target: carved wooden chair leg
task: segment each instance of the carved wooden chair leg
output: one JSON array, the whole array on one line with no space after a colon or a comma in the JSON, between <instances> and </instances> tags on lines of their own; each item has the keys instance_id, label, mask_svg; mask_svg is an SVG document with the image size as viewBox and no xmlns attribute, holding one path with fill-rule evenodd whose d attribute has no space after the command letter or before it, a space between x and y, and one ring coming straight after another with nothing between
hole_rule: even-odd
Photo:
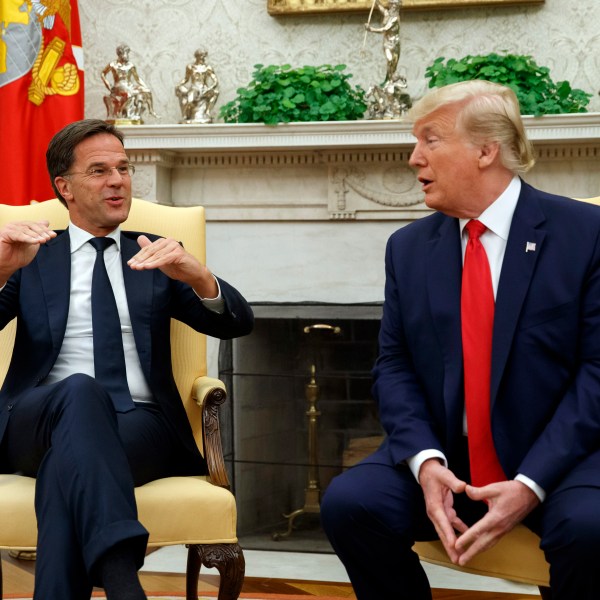
<instances>
[{"instance_id":1,"label":"carved wooden chair leg","mask_svg":"<svg viewBox=\"0 0 600 600\"><path fill-rule=\"evenodd\" d=\"M538 586L538 587L542 600L552 600L551 588L544 586Z\"/></svg>"},{"instance_id":2,"label":"carved wooden chair leg","mask_svg":"<svg viewBox=\"0 0 600 600\"><path fill-rule=\"evenodd\" d=\"M197 600L197 590L200 567L201 564L208 568L215 568L219 571L220 577L218 600L237 600L241 592L245 573L245 561L241 547L237 544L208 544L206 545L190 545L188 552L188 566L186 590L186 600Z\"/></svg>"},{"instance_id":3,"label":"carved wooden chair leg","mask_svg":"<svg viewBox=\"0 0 600 600\"><path fill-rule=\"evenodd\" d=\"M245 559L241 547L237 544L228 544L221 547L212 547L207 546L206 548L213 552L222 553L222 559L215 561L214 565L218 570L220 574L220 582L218 600L236 600L239 598L243 585L245 573ZM209 566L205 560L204 565Z\"/></svg>"},{"instance_id":4,"label":"carved wooden chair leg","mask_svg":"<svg viewBox=\"0 0 600 600\"><path fill-rule=\"evenodd\" d=\"M186 573L186 600L198 600L198 590L199 574L201 566L201 560L197 545L190 545L188 548L188 553Z\"/></svg>"}]
</instances>

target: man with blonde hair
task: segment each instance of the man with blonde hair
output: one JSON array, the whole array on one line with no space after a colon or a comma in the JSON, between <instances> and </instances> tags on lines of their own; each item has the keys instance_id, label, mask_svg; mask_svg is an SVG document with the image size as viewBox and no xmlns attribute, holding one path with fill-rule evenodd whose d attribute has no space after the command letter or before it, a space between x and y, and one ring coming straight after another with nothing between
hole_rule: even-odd
<instances>
[{"instance_id":1,"label":"man with blonde hair","mask_svg":"<svg viewBox=\"0 0 600 600\"><path fill-rule=\"evenodd\" d=\"M423 187L426 204L437 212L394 232L387 245L385 298L373 392L387 437L376 453L332 481L322 501L322 520L330 540L347 569L359 599L431 599L429 582L411 545L418 540L440 539L453 563L463 566L521 522L541 536L541 546L551 566L552 600L593 600L600 596L600 574L594 563L600 546L600 304L600 211L597 207L539 191L519 179L534 163L514 92L504 86L476 80L434 90L418 102L409 114L417 142L409 161Z\"/></svg>"}]
</instances>

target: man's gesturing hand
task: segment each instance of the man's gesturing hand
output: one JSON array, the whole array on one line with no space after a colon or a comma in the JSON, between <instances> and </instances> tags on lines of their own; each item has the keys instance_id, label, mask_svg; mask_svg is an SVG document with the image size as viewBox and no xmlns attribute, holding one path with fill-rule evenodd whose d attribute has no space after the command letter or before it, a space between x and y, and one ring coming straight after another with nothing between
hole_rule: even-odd
<instances>
[{"instance_id":1,"label":"man's gesturing hand","mask_svg":"<svg viewBox=\"0 0 600 600\"><path fill-rule=\"evenodd\" d=\"M160 238L153 242L146 235L140 235L137 240L142 250L128 261L128 265L134 270L159 269L169 277L189 284L196 292L200 296L204 298L215 298L218 294L218 287L213 275L207 267L203 265L192 255L185 250L176 240L165 238Z\"/></svg>"},{"instance_id":2,"label":"man's gesturing hand","mask_svg":"<svg viewBox=\"0 0 600 600\"><path fill-rule=\"evenodd\" d=\"M40 244L44 244L56 236L56 232L49 229L49 221L23 221L7 223L0 231L0 286L3 286L14 272L30 263L38 252Z\"/></svg>"}]
</instances>

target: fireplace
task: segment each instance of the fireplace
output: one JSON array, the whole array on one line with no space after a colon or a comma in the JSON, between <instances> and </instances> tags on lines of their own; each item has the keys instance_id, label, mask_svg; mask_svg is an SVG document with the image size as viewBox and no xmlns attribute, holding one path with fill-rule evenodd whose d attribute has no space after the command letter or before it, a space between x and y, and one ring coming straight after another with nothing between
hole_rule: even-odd
<instances>
[{"instance_id":1,"label":"fireplace","mask_svg":"<svg viewBox=\"0 0 600 600\"><path fill-rule=\"evenodd\" d=\"M230 400L222 417L224 449L238 508L238 534L281 534L292 539L294 532L287 536L291 526L301 528L318 520L318 499L332 478L356 458L354 448L362 439L371 442L382 435L375 404L371 397L371 370L377 354L377 338L381 313L381 304L341 305L304 303L300 304L257 304L253 306L256 318L255 331L247 337L221 343L219 362L220 377L228 387ZM298 512L293 522L282 516Z\"/></svg>"}]
</instances>

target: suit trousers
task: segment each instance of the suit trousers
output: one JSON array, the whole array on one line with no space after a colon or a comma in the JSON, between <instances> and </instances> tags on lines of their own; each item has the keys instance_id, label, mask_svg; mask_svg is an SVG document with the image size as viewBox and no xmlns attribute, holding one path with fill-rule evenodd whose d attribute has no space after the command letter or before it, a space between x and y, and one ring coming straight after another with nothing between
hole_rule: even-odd
<instances>
[{"instance_id":1,"label":"suit trousers","mask_svg":"<svg viewBox=\"0 0 600 600\"><path fill-rule=\"evenodd\" d=\"M335 551L347 570L358 600L431 600L430 584L417 556L411 549L414 542L437 539L437 534L427 516L422 490L407 466L394 466L383 451L376 453L333 479L325 492L321 505L321 521ZM541 546L550 565L552 600L595 600L600 597L600 572L595 564L600 544L600 488L582 485L570 487L548 495L544 502L523 523L542 537ZM463 494L455 496L455 507L459 516L470 526L488 510L484 503L471 501Z\"/></svg>"},{"instance_id":2,"label":"suit trousers","mask_svg":"<svg viewBox=\"0 0 600 600\"><path fill-rule=\"evenodd\" d=\"M102 586L96 571L98 560L117 543L129 541L139 569L143 564L148 534L137 519L134 486L169 475L177 460L180 445L163 418L158 405L140 406L127 413L116 413L109 395L88 375L75 374L58 383L34 388L14 398L7 427L0 451L0 466L4 472L16 472L37 478L35 507L38 524L38 540L34 600L89 600L93 585Z\"/></svg>"}]
</instances>

